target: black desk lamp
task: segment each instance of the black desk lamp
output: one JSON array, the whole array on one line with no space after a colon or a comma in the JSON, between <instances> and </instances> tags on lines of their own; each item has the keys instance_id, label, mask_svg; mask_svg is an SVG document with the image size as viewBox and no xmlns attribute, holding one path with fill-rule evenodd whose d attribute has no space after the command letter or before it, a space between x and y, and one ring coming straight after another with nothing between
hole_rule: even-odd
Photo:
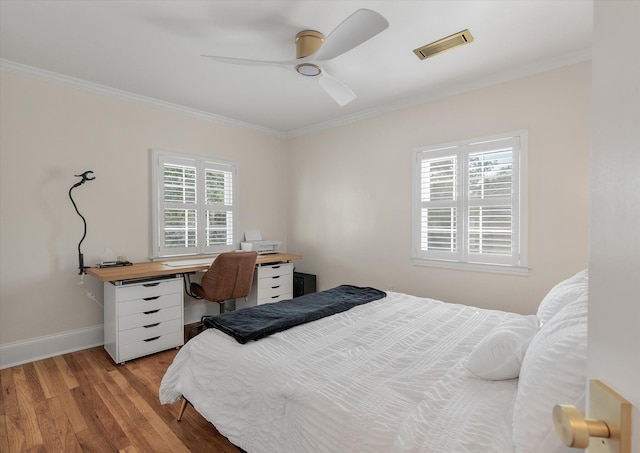
<instances>
[{"instance_id":1,"label":"black desk lamp","mask_svg":"<svg viewBox=\"0 0 640 453\"><path fill-rule=\"evenodd\" d=\"M79 276L84 274L85 265L84 267L83 255L81 251L81 245L84 240L86 236L87 230L86 220L79 211L75 202L72 197L71 193L73 189L83 184L87 181L95 180L95 176L88 176L93 174L93 171L86 171L79 175L74 176L83 178L69 189L69 197L78 215L82 218L84 225L84 232L82 238L78 244Z\"/></svg>"}]
</instances>

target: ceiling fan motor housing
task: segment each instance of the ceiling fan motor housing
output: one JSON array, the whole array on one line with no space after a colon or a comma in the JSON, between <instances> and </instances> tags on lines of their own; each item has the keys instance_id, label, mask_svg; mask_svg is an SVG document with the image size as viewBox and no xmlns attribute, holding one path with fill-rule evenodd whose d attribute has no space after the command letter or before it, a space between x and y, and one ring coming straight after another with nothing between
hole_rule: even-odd
<instances>
[{"instance_id":1,"label":"ceiling fan motor housing","mask_svg":"<svg viewBox=\"0 0 640 453\"><path fill-rule=\"evenodd\" d=\"M324 40L324 35L320 32L312 30L303 30L297 34L295 39L296 47L296 58L298 59L306 57L316 52L322 44Z\"/></svg>"}]
</instances>

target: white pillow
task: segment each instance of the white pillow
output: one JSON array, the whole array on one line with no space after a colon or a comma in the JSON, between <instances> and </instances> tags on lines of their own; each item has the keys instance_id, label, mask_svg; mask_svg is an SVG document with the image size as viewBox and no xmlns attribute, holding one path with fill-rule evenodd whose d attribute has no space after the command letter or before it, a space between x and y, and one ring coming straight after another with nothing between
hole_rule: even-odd
<instances>
[{"instance_id":1,"label":"white pillow","mask_svg":"<svg viewBox=\"0 0 640 453\"><path fill-rule=\"evenodd\" d=\"M586 384L587 303L586 298L571 303L566 306L546 324L542 325L539 332L532 341L525 355L520 372L519 384L513 411L513 442L517 453L545 453L562 447L562 443L555 433L552 420L552 409L557 404L573 404L584 410L584 396Z\"/></svg>"},{"instance_id":2,"label":"white pillow","mask_svg":"<svg viewBox=\"0 0 640 453\"><path fill-rule=\"evenodd\" d=\"M538 307L537 314L541 327L551 319L565 306L569 303L580 298L586 298L588 290L588 269L579 272L573 276L559 283L553 287L543 299Z\"/></svg>"},{"instance_id":3,"label":"white pillow","mask_svg":"<svg viewBox=\"0 0 640 453\"><path fill-rule=\"evenodd\" d=\"M529 315L507 321L497 326L485 337L478 343L471 353L465 367L476 376L488 380L501 380L517 378L520 372L520 368L528 346L538 331L538 318L534 315Z\"/></svg>"}]
</instances>

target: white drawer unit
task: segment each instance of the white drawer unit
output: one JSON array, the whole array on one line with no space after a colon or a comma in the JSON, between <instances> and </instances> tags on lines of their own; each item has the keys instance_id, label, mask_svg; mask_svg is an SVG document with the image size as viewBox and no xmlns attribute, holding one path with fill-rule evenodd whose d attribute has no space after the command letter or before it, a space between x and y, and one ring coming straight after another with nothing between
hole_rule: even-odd
<instances>
[{"instance_id":1,"label":"white drawer unit","mask_svg":"<svg viewBox=\"0 0 640 453\"><path fill-rule=\"evenodd\" d=\"M125 361L171 348L184 345L183 314L183 282L180 276L130 283L124 280L120 286L109 282L104 282L104 347L116 363L124 363Z\"/></svg>"},{"instance_id":2,"label":"white drawer unit","mask_svg":"<svg viewBox=\"0 0 640 453\"><path fill-rule=\"evenodd\" d=\"M278 264L263 265L257 266L254 275L254 279L251 293L249 297L250 305L258 305L275 302L282 300L293 298L293 263L276 263Z\"/></svg>"}]
</instances>

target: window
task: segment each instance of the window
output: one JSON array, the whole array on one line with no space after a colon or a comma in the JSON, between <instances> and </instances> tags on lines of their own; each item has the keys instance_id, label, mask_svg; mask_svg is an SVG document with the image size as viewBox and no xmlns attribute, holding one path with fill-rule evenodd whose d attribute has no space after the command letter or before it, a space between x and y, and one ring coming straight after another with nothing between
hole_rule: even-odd
<instances>
[{"instance_id":1,"label":"window","mask_svg":"<svg viewBox=\"0 0 640 453\"><path fill-rule=\"evenodd\" d=\"M229 162L209 160L201 157L187 156L154 150L151 154L152 163L153 241L153 257L160 257L224 252L235 249L237 218L237 165Z\"/></svg>"},{"instance_id":2,"label":"window","mask_svg":"<svg viewBox=\"0 0 640 453\"><path fill-rule=\"evenodd\" d=\"M414 153L414 217L413 260L415 264L464 269L523 274L527 273L526 234L526 184L527 176L526 165L527 131L520 132L418 149Z\"/></svg>"}]
</instances>

